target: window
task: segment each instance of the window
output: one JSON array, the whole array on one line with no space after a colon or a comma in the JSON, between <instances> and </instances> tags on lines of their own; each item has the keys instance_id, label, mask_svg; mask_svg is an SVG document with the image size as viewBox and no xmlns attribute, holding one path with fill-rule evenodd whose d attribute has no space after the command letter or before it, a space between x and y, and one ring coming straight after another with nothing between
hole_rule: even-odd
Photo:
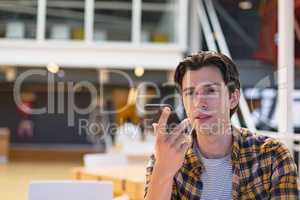
<instances>
[{"instance_id":1,"label":"window","mask_svg":"<svg viewBox=\"0 0 300 200\"><path fill-rule=\"evenodd\" d=\"M97 0L95 1L94 30L94 41L131 41L132 14L132 0Z\"/></svg>"},{"instance_id":2,"label":"window","mask_svg":"<svg viewBox=\"0 0 300 200\"><path fill-rule=\"evenodd\" d=\"M46 39L63 40L84 40L84 16L85 0L47 0L46 21Z\"/></svg>"},{"instance_id":3,"label":"window","mask_svg":"<svg viewBox=\"0 0 300 200\"><path fill-rule=\"evenodd\" d=\"M142 0L142 29L141 38L142 42L166 43L173 43L177 42L177 31L175 27L176 15L175 16L176 7L178 4L178 0Z\"/></svg>"},{"instance_id":4,"label":"window","mask_svg":"<svg viewBox=\"0 0 300 200\"><path fill-rule=\"evenodd\" d=\"M36 38L37 14L37 0L0 0L0 38L17 39L32 39Z\"/></svg>"}]
</instances>

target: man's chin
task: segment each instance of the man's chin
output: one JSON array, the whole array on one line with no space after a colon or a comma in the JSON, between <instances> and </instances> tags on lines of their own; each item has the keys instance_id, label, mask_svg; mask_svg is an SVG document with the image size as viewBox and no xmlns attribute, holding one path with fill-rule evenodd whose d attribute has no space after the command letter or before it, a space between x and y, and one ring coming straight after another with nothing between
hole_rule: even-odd
<instances>
[{"instance_id":1,"label":"man's chin","mask_svg":"<svg viewBox=\"0 0 300 200\"><path fill-rule=\"evenodd\" d=\"M196 122L195 126L194 126L197 133L200 133L206 135L214 135L219 132L219 128L220 128L218 124L210 122L204 123L198 123Z\"/></svg>"},{"instance_id":2,"label":"man's chin","mask_svg":"<svg viewBox=\"0 0 300 200\"><path fill-rule=\"evenodd\" d=\"M206 130L211 129L211 127L213 123L210 121L202 122L198 120L195 120L195 128L200 129Z\"/></svg>"},{"instance_id":3,"label":"man's chin","mask_svg":"<svg viewBox=\"0 0 300 200\"><path fill-rule=\"evenodd\" d=\"M211 129L209 125L210 124L201 124L197 123L195 126L195 131L196 129L197 134L209 135L213 134L211 133Z\"/></svg>"}]
</instances>

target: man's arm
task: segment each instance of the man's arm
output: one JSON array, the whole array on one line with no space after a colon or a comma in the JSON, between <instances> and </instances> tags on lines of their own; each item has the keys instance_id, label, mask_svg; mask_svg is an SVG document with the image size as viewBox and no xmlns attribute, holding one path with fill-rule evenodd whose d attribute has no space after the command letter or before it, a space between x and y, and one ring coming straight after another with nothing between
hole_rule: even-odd
<instances>
[{"instance_id":1,"label":"man's arm","mask_svg":"<svg viewBox=\"0 0 300 200\"><path fill-rule=\"evenodd\" d=\"M151 199L157 199L152 195L159 194L159 198L164 199L178 199L177 191L176 190L173 185L173 178L167 178L163 180L159 173L159 168L158 170L155 166L155 160L154 155L152 155L146 170L146 178L145 193L144 198Z\"/></svg>"},{"instance_id":2,"label":"man's arm","mask_svg":"<svg viewBox=\"0 0 300 200\"><path fill-rule=\"evenodd\" d=\"M286 146L280 143L278 143L273 147L274 151L274 155L272 158L273 162L272 167L272 171L271 182L272 180L271 188L270 193L271 191L271 199L284 199L288 200L293 199L299 199L299 197L297 181L298 176L297 175L297 168L295 163L289 151Z\"/></svg>"}]
</instances>

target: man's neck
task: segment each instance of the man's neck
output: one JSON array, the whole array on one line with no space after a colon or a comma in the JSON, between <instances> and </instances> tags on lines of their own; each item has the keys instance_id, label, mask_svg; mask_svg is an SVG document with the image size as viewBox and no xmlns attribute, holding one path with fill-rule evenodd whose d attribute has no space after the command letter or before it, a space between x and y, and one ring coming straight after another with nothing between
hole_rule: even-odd
<instances>
[{"instance_id":1,"label":"man's neck","mask_svg":"<svg viewBox=\"0 0 300 200\"><path fill-rule=\"evenodd\" d=\"M229 129L229 132L224 134L211 135L205 134L198 134L197 132L197 142L200 150L203 156L207 158L212 159L221 158L231 153L232 142L232 138L231 129Z\"/></svg>"}]
</instances>

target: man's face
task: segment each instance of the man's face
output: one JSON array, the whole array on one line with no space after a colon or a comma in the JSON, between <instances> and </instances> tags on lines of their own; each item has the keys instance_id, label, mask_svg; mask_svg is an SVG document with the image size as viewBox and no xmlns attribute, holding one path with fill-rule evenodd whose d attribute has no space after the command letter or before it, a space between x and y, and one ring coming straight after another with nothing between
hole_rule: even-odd
<instances>
[{"instance_id":1,"label":"man's face","mask_svg":"<svg viewBox=\"0 0 300 200\"><path fill-rule=\"evenodd\" d=\"M205 67L205 66L197 70L188 70L185 74L183 78L182 85L182 94L184 106L188 117L191 122L197 133L214 134L220 132L220 128L227 128L227 126L230 121L230 109L236 105L233 105L227 88L222 77L222 75L219 69L215 67Z\"/></svg>"}]
</instances>

